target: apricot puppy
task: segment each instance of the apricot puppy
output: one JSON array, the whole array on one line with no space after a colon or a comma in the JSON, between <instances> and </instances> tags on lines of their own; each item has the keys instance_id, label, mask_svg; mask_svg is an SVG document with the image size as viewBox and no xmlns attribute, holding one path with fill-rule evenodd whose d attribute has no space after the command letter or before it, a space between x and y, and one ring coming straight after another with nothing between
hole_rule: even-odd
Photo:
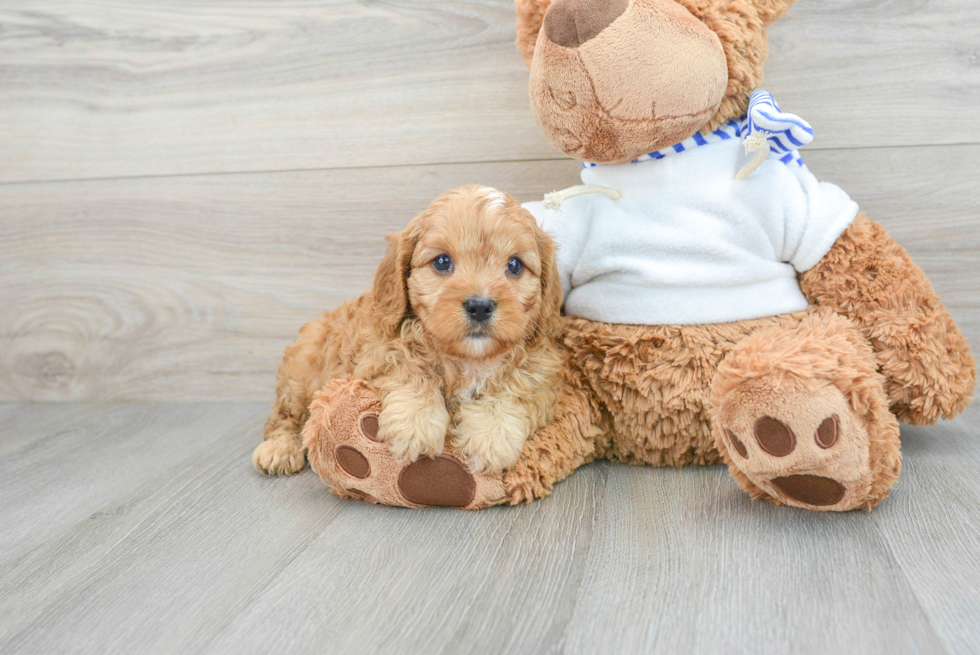
<instances>
[{"instance_id":1,"label":"apricot puppy","mask_svg":"<svg viewBox=\"0 0 980 655\"><path fill-rule=\"evenodd\" d=\"M399 234L388 237L388 251L377 271L373 290L304 326L295 342L287 348L279 369L277 398L265 431L265 441L254 450L253 463L261 473L287 475L297 472L306 464L301 435L313 394L334 379L348 377L363 380L380 394L379 434L397 459L409 460L442 453L447 444L477 473L496 473L516 463L529 435L552 420L554 388L561 359L553 339L560 326L561 289L556 270L552 241L512 196L488 187L471 185L445 192Z\"/></svg>"}]
</instances>

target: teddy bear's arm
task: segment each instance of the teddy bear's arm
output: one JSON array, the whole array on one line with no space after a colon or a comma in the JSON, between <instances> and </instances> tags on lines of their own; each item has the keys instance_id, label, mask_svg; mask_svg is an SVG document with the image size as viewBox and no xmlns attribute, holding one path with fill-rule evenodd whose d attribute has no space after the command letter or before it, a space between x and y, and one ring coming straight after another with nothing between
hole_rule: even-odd
<instances>
[{"instance_id":1,"label":"teddy bear's arm","mask_svg":"<svg viewBox=\"0 0 980 655\"><path fill-rule=\"evenodd\" d=\"M886 389L892 411L904 422L915 424L932 424L940 417L951 418L967 407L975 382L975 363L965 339L923 272L881 226L861 213L817 265L800 275L801 288L811 304L831 307L856 322L872 342L878 364L886 378Z\"/></svg>"},{"instance_id":2,"label":"teddy bear's arm","mask_svg":"<svg viewBox=\"0 0 980 655\"><path fill-rule=\"evenodd\" d=\"M584 379L569 357L556 385L556 402L553 420L528 438L521 456L513 467L504 472L503 480L508 504L515 505L548 496L555 484L584 464L592 461L608 448L608 439L601 410L595 397L586 390Z\"/></svg>"}]
</instances>

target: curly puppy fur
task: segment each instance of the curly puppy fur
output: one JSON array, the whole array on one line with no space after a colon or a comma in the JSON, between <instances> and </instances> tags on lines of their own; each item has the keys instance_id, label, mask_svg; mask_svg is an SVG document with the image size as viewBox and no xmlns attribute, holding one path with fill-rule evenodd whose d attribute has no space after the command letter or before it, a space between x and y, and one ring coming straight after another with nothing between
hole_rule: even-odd
<instances>
[{"instance_id":1,"label":"curly puppy fur","mask_svg":"<svg viewBox=\"0 0 980 655\"><path fill-rule=\"evenodd\" d=\"M508 505L516 505L548 496L555 485L583 465L590 462L607 450L611 431L608 426L608 420L595 396L587 391L581 373L567 351L563 351L564 360L556 386L556 401L554 420L539 430L527 440L522 456L513 467L504 472L503 481Z\"/></svg>"},{"instance_id":2,"label":"curly puppy fur","mask_svg":"<svg viewBox=\"0 0 980 655\"><path fill-rule=\"evenodd\" d=\"M373 290L302 327L298 339L286 351L279 370L277 396L265 433L265 440L253 453L253 465L262 473L289 474L299 471L306 461L300 436L315 392L334 379L350 376L368 383L382 398L379 433L397 459L407 460L443 452L447 437L475 472L499 472L516 462L528 436L551 420L555 402L555 383L563 360L553 340L560 327L561 288L555 271L553 242L511 196L488 187L468 186L445 192L399 234L389 238L388 251L377 272ZM496 304L490 319L477 324L467 313L462 302L475 297L491 300ZM439 271L432 265L441 254L451 257L450 271ZM517 275L507 269L510 259L517 257L524 267Z\"/></svg>"}]
</instances>

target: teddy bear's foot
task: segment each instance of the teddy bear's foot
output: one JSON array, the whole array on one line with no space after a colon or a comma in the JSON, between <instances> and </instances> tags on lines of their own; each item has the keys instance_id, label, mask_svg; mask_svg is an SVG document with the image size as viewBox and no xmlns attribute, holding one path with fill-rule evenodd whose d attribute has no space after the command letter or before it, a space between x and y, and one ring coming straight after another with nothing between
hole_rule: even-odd
<instances>
[{"instance_id":1,"label":"teddy bear's foot","mask_svg":"<svg viewBox=\"0 0 980 655\"><path fill-rule=\"evenodd\" d=\"M873 475L868 431L861 416L850 409L844 397L833 385L801 384L772 393L773 389L762 381L750 382L727 397L720 407L725 418L722 427L733 475L742 474L756 487L778 503L813 509L834 510L849 510L869 504Z\"/></svg>"},{"instance_id":2,"label":"teddy bear's foot","mask_svg":"<svg viewBox=\"0 0 980 655\"><path fill-rule=\"evenodd\" d=\"M886 497L899 472L900 462L898 420L888 411L882 376L875 369L872 350L857 330L843 317L812 312L794 329L773 328L741 342L718 369L713 387L713 427L716 444L741 486L755 498L767 498L775 502L813 510L842 511L873 506Z\"/></svg>"},{"instance_id":3,"label":"teddy bear's foot","mask_svg":"<svg viewBox=\"0 0 980 655\"><path fill-rule=\"evenodd\" d=\"M477 509L506 502L502 476L478 475L471 472L461 461L447 453L434 458L421 458L409 463L396 460L385 443L378 439L378 418L381 406L377 395L360 380L334 380L315 396L303 434L311 466L331 488L333 492L343 497L362 499L374 503L407 507L442 506Z\"/></svg>"}]
</instances>

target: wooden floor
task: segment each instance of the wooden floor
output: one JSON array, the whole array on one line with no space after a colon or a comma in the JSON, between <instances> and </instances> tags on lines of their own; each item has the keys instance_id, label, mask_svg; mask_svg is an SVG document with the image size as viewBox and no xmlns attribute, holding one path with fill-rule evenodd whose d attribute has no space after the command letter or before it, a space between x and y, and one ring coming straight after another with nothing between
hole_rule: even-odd
<instances>
[{"instance_id":1,"label":"wooden floor","mask_svg":"<svg viewBox=\"0 0 980 655\"><path fill-rule=\"evenodd\" d=\"M511 0L31 0L0 0L0 653L521 653L980 653L980 408L932 428L902 428L905 467L893 497L873 512L828 516L750 502L722 468L661 470L598 463L580 470L543 503L478 512L397 510L338 500L309 472L286 480L263 479L248 462L271 401L276 363L302 323L366 289L383 250L383 235L399 229L443 189L472 181L498 186L527 201L575 183L579 167L545 142L528 108L526 71L514 48L514 15ZM980 342L980 11L975 0L802 0L771 32L765 89L816 127L816 140L802 152L817 177L839 184L902 243L926 272L974 346Z\"/></svg>"},{"instance_id":2,"label":"wooden floor","mask_svg":"<svg viewBox=\"0 0 980 655\"><path fill-rule=\"evenodd\" d=\"M286 479L262 478L250 468L250 454L267 408L257 404L0 404L4 435L0 448L0 653L530 653L980 653L980 426L980 408L935 428L904 428L905 467L892 497L874 511L831 516L750 501L722 468L657 469L602 463L587 466L559 486L551 498L527 506L474 512L386 508L334 497L310 470Z\"/></svg>"}]
</instances>

